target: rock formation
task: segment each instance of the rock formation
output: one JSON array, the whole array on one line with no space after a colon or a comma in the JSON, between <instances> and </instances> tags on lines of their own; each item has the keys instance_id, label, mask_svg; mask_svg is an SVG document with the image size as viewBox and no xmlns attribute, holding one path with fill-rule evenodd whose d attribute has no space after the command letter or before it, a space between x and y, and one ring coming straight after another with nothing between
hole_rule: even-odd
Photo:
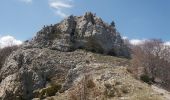
<instances>
[{"instance_id":1,"label":"rock formation","mask_svg":"<svg viewBox=\"0 0 170 100\"><path fill-rule=\"evenodd\" d=\"M108 24L102 21L102 19L89 12L88 12L83 16L74 16L72 15L57 24L45 27L40 31L39 31L34 39L30 42L29 42L28 46L40 48L49 48L54 50L65 51L71 51L82 48L90 51L107 54L116 56L120 56L129 57L130 55L126 46L123 42L120 35L116 30L114 26Z\"/></svg>"},{"instance_id":2,"label":"rock formation","mask_svg":"<svg viewBox=\"0 0 170 100\"><path fill-rule=\"evenodd\" d=\"M119 56L129 57L129 52L127 48L124 44L119 34L114 27L109 25L105 23L98 17L91 13L87 13L83 16L78 17L74 16L70 16L58 24L45 27L30 41L25 42L19 49L11 54L8 58L5 63L0 70L0 100L42 100L40 99L51 100L87 100L83 98L87 98L90 100L98 99L99 100L107 99L114 100L116 97L116 100L120 99L125 96L131 98L127 100L138 100L134 97L140 94L140 92L149 93L143 96L154 98L156 98L153 91L145 88L150 88L145 84L143 84L131 77L130 73L127 72L126 68L121 66L128 66L128 59L115 57L92 53L94 52L112 55ZM141 86L138 87L139 83Z\"/></svg>"}]
</instances>

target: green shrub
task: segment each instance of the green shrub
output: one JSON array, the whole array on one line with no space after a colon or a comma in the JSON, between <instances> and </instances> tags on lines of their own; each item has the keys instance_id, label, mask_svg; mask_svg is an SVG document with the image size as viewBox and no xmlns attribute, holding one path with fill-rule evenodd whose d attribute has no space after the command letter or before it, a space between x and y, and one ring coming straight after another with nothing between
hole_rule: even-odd
<instances>
[{"instance_id":1,"label":"green shrub","mask_svg":"<svg viewBox=\"0 0 170 100\"><path fill-rule=\"evenodd\" d=\"M148 75L144 74L145 75L141 75L140 78L142 81L151 85L154 81L154 78L150 78Z\"/></svg>"},{"instance_id":2,"label":"green shrub","mask_svg":"<svg viewBox=\"0 0 170 100\"><path fill-rule=\"evenodd\" d=\"M34 97L42 99L42 98L50 96L54 96L61 88L61 85L55 84L51 85L50 87L46 88L43 89L34 93Z\"/></svg>"},{"instance_id":3,"label":"green shrub","mask_svg":"<svg viewBox=\"0 0 170 100\"><path fill-rule=\"evenodd\" d=\"M96 42L96 40L92 37L93 38L88 38L88 42L86 44L85 48L87 51L96 52L94 53L99 53L103 54L104 53L103 46L102 48L100 44Z\"/></svg>"},{"instance_id":4,"label":"green shrub","mask_svg":"<svg viewBox=\"0 0 170 100\"><path fill-rule=\"evenodd\" d=\"M49 96L53 96L61 89L61 85L55 85L57 84L53 85L50 87L46 89L46 95Z\"/></svg>"}]
</instances>

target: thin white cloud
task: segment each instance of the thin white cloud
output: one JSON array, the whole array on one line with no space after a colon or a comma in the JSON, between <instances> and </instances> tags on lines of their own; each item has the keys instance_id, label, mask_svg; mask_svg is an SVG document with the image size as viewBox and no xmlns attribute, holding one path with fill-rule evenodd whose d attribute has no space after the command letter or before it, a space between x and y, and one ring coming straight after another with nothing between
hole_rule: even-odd
<instances>
[{"instance_id":1,"label":"thin white cloud","mask_svg":"<svg viewBox=\"0 0 170 100\"><path fill-rule=\"evenodd\" d=\"M50 6L56 9L68 8L72 8L72 5L64 3L65 2L58 1L54 1L56 2L52 2L51 1Z\"/></svg>"},{"instance_id":2,"label":"thin white cloud","mask_svg":"<svg viewBox=\"0 0 170 100\"><path fill-rule=\"evenodd\" d=\"M146 41L148 40L146 40L142 39L144 40L136 39L132 39L130 40L129 40L132 45L139 45L145 42ZM165 42L164 43L165 46L170 46L170 41L167 41Z\"/></svg>"},{"instance_id":3,"label":"thin white cloud","mask_svg":"<svg viewBox=\"0 0 170 100\"><path fill-rule=\"evenodd\" d=\"M122 36L122 39L125 40L129 40L129 43L133 45L138 45L143 43L147 40L145 39L130 39L126 36Z\"/></svg>"},{"instance_id":4,"label":"thin white cloud","mask_svg":"<svg viewBox=\"0 0 170 100\"><path fill-rule=\"evenodd\" d=\"M125 36L123 36L123 37L121 38L125 40L129 38Z\"/></svg>"},{"instance_id":5,"label":"thin white cloud","mask_svg":"<svg viewBox=\"0 0 170 100\"><path fill-rule=\"evenodd\" d=\"M135 39L131 39L130 42L132 45L137 45L141 44L145 42L145 40Z\"/></svg>"},{"instance_id":6,"label":"thin white cloud","mask_svg":"<svg viewBox=\"0 0 170 100\"><path fill-rule=\"evenodd\" d=\"M130 44L134 45L138 45L142 44L146 41L148 40L146 39L128 39L128 37L124 36L123 35L122 39L127 40L125 39L129 40ZM170 41L166 41L165 40L164 45L169 46L170 46Z\"/></svg>"},{"instance_id":7,"label":"thin white cloud","mask_svg":"<svg viewBox=\"0 0 170 100\"><path fill-rule=\"evenodd\" d=\"M34 1L32 0L19 0L26 3L32 3Z\"/></svg>"},{"instance_id":8,"label":"thin white cloud","mask_svg":"<svg viewBox=\"0 0 170 100\"><path fill-rule=\"evenodd\" d=\"M170 46L170 41L166 42L164 44L168 46Z\"/></svg>"},{"instance_id":9,"label":"thin white cloud","mask_svg":"<svg viewBox=\"0 0 170 100\"><path fill-rule=\"evenodd\" d=\"M21 45L22 43L22 41L16 39L12 36L9 35L5 36L0 37L0 48L3 48L8 46L17 45Z\"/></svg>"},{"instance_id":10,"label":"thin white cloud","mask_svg":"<svg viewBox=\"0 0 170 100\"><path fill-rule=\"evenodd\" d=\"M73 3L72 5L73 1L74 0L49 0L49 7L53 8L55 10L56 14L63 18L68 16L65 11L65 10L70 9L73 7Z\"/></svg>"},{"instance_id":11,"label":"thin white cloud","mask_svg":"<svg viewBox=\"0 0 170 100\"><path fill-rule=\"evenodd\" d=\"M58 11L57 9L56 14L64 18L68 16L63 12L59 10Z\"/></svg>"}]
</instances>

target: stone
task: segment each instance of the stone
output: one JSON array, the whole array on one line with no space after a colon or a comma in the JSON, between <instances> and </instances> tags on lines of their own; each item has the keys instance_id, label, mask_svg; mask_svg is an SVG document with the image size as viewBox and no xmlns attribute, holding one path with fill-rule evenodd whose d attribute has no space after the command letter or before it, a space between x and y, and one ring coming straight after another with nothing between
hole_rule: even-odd
<instances>
[{"instance_id":1,"label":"stone","mask_svg":"<svg viewBox=\"0 0 170 100\"><path fill-rule=\"evenodd\" d=\"M88 50L94 52L112 55L117 56L130 57L130 54L127 46L124 44L119 32L117 32L116 28L104 22L98 17L90 12L85 13L85 15L81 16L74 16L72 15L57 24L44 27L43 29L39 31L35 37L30 42L25 44L25 47L47 48L49 48L54 50L58 50L67 52L69 51L73 51L80 48Z\"/></svg>"}]
</instances>

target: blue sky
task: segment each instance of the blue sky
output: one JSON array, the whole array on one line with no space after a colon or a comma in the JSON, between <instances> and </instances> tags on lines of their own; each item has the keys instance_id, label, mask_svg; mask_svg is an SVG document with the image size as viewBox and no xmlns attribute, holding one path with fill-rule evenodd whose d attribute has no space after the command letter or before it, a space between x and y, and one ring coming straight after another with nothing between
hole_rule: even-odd
<instances>
[{"instance_id":1,"label":"blue sky","mask_svg":"<svg viewBox=\"0 0 170 100\"><path fill-rule=\"evenodd\" d=\"M162 39L165 41L170 41L170 0L0 0L0 37L10 35L14 37L19 40L23 41L27 39L31 39L36 33L38 31L44 26L42 25L47 25L54 24L60 21L65 17L71 14L76 15L81 15L88 11L95 12L97 16L101 17L104 21L110 23L113 19L115 22L118 30L122 36L126 36L130 39L144 39L157 38Z\"/></svg>"}]
</instances>

